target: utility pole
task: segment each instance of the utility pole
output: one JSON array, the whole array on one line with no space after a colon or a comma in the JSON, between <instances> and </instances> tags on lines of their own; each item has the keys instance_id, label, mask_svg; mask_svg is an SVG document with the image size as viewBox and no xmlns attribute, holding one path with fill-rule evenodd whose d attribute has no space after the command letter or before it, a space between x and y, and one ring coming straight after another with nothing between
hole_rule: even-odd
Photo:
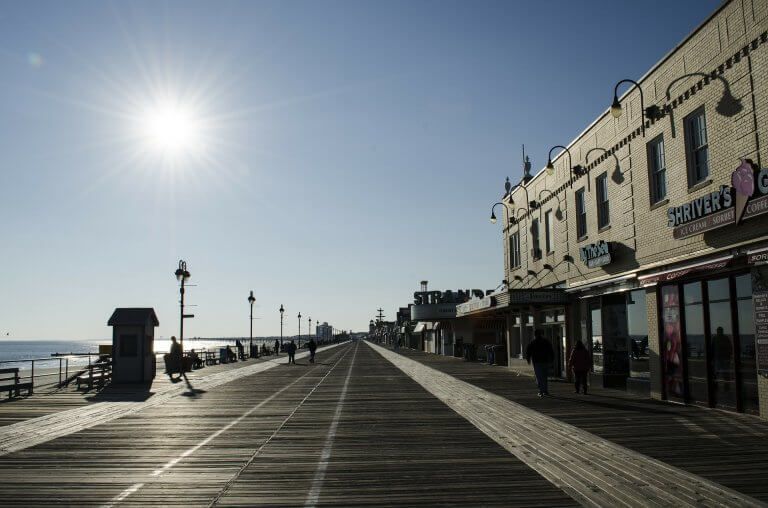
<instances>
[{"instance_id":1,"label":"utility pole","mask_svg":"<svg viewBox=\"0 0 768 508\"><path fill-rule=\"evenodd\" d=\"M380 308L376 310L379 312L378 317L379 322L383 322L383 317L384 317L383 313L383 309Z\"/></svg>"}]
</instances>

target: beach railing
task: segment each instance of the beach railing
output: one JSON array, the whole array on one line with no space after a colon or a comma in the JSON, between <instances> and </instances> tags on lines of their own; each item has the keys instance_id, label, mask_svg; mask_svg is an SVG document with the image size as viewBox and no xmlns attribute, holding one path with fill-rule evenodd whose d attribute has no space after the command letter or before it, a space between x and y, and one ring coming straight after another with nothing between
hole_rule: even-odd
<instances>
[{"instance_id":1,"label":"beach railing","mask_svg":"<svg viewBox=\"0 0 768 508\"><path fill-rule=\"evenodd\" d=\"M35 387L39 386L54 385L60 387L66 384L69 377L70 363L70 359L77 358L87 358L88 362L87 365L91 365L92 357L99 359L98 353L54 353L49 357L33 358L10 360L0 360L0 366L6 365L11 366L20 366L19 375L20 380L27 382L31 382ZM73 370L82 367L79 365L72 365ZM59 364L53 367L49 366L53 362ZM29 366L29 370L23 367ZM57 377L58 382L54 381Z\"/></svg>"}]
</instances>

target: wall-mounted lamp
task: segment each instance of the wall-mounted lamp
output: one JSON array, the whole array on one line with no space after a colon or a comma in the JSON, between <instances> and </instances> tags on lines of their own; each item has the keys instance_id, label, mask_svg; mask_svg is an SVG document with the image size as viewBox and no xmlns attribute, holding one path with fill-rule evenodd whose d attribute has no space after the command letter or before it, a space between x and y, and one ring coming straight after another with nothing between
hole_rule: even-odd
<instances>
[{"instance_id":1,"label":"wall-mounted lamp","mask_svg":"<svg viewBox=\"0 0 768 508\"><path fill-rule=\"evenodd\" d=\"M544 269L551 271L555 270L554 269L552 265L548 264L545 263L543 266Z\"/></svg>"},{"instance_id":2,"label":"wall-mounted lamp","mask_svg":"<svg viewBox=\"0 0 768 508\"><path fill-rule=\"evenodd\" d=\"M641 124L642 135L645 136L645 119L653 121L659 116L660 112L658 106L654 105L646 109L644 105L644 97L642 89L637 82L629 79L623 79L616 84L614 88L614 98L610 108L610 111L613 117L618 119L623 114L623 109L618 97L618 87L624 83L631 83L639 90L641 103L641 109L643 113L643 116Z\"/></svg>"},{"instance_id":3,"label":"wall-mounted lamp","mask_svg":"<svg viewBox=\"0 0 768 508\"><path fill-rule=\"evenodd\" d=\"M580 165L574 166L572 164L572 159L571 154L568 148L564 146L560 145L555 145L550 149L547 164L545 168L548 175L553 175L555 169L552 160L552 153L556 148L560 148L567 153L568 157L568 165L571 175L581 176L583 173L583 169Z\"/></svg>"}]
</instances>

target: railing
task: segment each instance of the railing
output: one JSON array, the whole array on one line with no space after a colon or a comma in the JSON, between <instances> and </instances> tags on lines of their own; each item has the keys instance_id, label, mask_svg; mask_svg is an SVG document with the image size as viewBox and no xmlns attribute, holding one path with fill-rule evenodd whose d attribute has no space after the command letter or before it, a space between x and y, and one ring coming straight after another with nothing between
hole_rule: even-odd
<instances>
[{"instance_id":1,"label":"railing","mask_svg":"<svg viewBox=\"0 0 768 508\"><path fill-rule=\"evenodd\" d=\"M20 380L32 382L34 386L56 385L57 387L61 387L65 385L69 377L70 363L70 359L87 359L87 363L78 364L73 361L73 372L78 369L83 370L92 364L92 357L99 359L99 353L53 353L50 357L10 360L1 360L0 365L19 365L23 367L19 369L19 376ZM49 364L53 362L57 362L59 366L40 366L41 363ZM28 370L23 368L26 364L30 367ZM59 382L54 382L57 377ZM51 378L55 378L47 382Z\"/></svg>"}]
</instances>

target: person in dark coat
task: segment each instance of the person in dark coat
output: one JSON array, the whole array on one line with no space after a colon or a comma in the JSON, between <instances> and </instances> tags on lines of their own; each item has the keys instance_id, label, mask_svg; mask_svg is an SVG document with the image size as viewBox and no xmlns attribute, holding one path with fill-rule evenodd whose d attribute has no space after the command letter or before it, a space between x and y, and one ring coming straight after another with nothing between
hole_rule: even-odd
<instances>
[{"instance_id":1,"label":"person in dark coat","mask_svg":"<svg viewBox=\"0 0 768 508\"><path fill-rule=\"evenodd\" d=\"M286 351L288 355L288 364L295 364L295 353L297 348L296 345L293 340L288 344L286 346Z\"/></svg>"},{"instance_id":2,"label":"person in dark coat","mask_svg":"<svg viewBox=\"0 0 768 508\"><path fill-rule=\"evenodd\" d=\"M280 351L280 342L276 338L274 348L275 355L278 355Z\"/></svg>"},{"instance_id":3,"label":"person in dark coat","mask_svg":"<svg viewBox=\"0 0 768 508\"><path fill-rule=\"evenodd\" d=\"M547 377L550 366L554 358L554 353L551 344L544 338L542 330L536 329L534 333L534 340L530 343L526 349L525 357L528 363L532 363L539 391L538 396L541 397L549 394L548 389L548 381Z\"/></svg>"},{"instance_id":4,"label":"person in dark coat","mask_svg":"<svg viewBox=\"0 0 768 508\"><path fill-rule=\"evenodd\" d=\"M572 351L568 362L574 375L575 383L575 392L579 393L580 387L583 387L583 393L587 395L587 374L590 370L591 364L589 352L581 341L577 341L573 350Z\"/></svg>"},{"instance_id":5,"label":"person in dark coat","mask_svg":"<svg viewBox=\"0 0 768 508\"><path fill-rule=\"evenodd\" d=\"M236 347L239 361L240 360L245 360L244 351L244 347L242 343L238 338L236 341Z\"/></svg>"},{"instance_id":6,"label":"person in dark coat","mask_svg":"<svg viewBox=\"0 0 768 508\"><path fill-rule=\"evenodd\" d=\"M309 361L310 363L314 363L315 359L315 355L317 347L317 345L313 339L310 339L310 340L307 345L308 348L310 353L310 357Z\"/></svg>"},{"instance_id":7,"label":"person in dark coat","mask_svg":"<svg viewBox=\"0 0 768 508\"><path fill-rule=\"evenodd\" d=\"M178 372L180 380L182 373L182 357L183 355L181 346L177 341L176 336L171 336L171 344L169 352L166 358L166 367L167 373L172 381L174 380L173 374Z\"/></svg>"}]
</instances>

